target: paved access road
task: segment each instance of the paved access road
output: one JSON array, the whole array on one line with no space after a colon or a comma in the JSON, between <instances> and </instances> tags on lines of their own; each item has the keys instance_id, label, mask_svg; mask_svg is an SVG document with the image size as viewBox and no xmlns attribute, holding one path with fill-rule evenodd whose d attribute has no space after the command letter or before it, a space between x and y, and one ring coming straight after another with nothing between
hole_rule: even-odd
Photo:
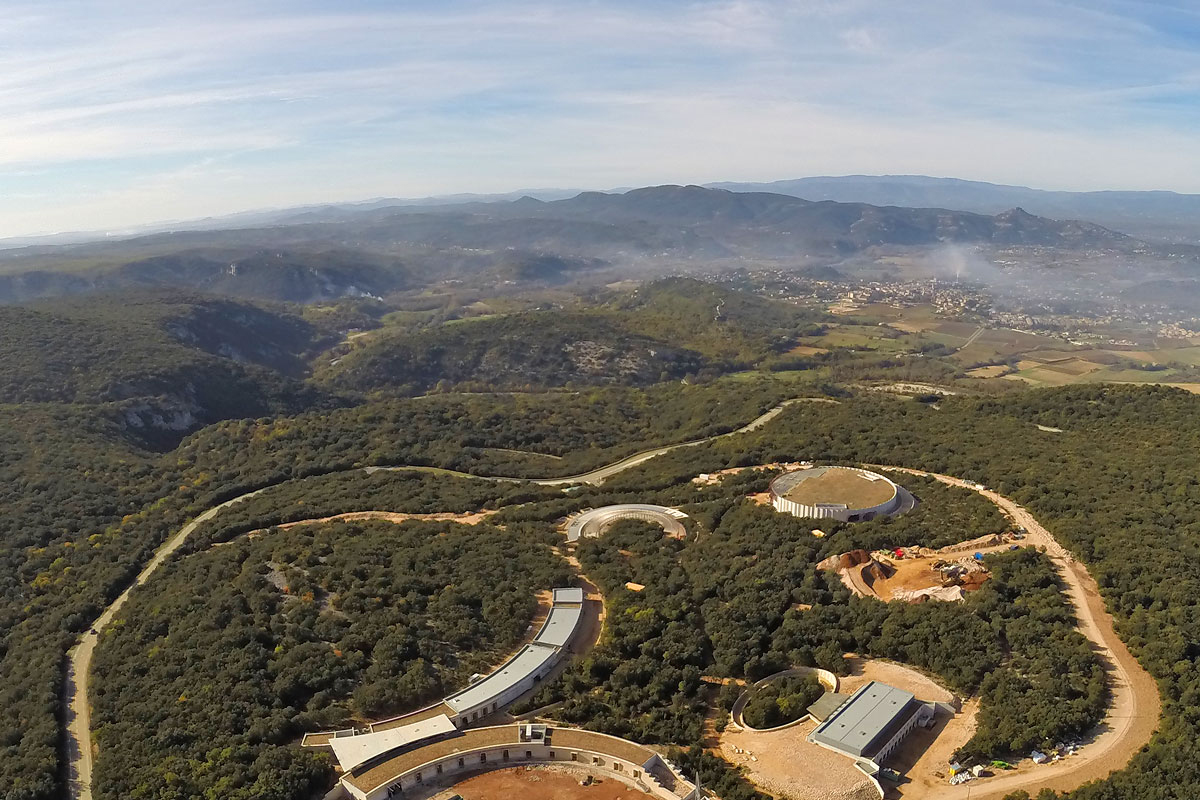
<instances>
[{"instance_id":1,"label":"paved access road","mask_svg":"<svg viewBox=\"0 0 1200 800\"><path fill-rule=\"evenodd\" d=\"M87 701L90 667L99 632L106 627L129 598L134 588L143 584L186 540L201 523L217 515L222 509L259 493L261 489L237 497L209 509L184 526L161 546L136 578L135 582L117 597L92 624L90 630L82 635L77 645L68 652L69 660L65 688L67 698L69 791L72 797L82 800L91 800L92 748L90 733L90 707Z\"/></svg>"}]
</instances>

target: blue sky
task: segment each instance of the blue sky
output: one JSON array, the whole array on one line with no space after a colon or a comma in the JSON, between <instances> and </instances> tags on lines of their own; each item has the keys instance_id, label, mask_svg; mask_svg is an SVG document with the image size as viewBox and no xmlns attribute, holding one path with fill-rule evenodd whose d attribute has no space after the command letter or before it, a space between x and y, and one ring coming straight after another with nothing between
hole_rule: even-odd
<instances>
[{"instance_id":1,"label":"blue sky","mask_svg":"<svg viewBox=\"0 0 1200 800\"><path fill-rule=\"evenodd\" d=\"M88 2L8 0L0 27L0 236L67 230L115 230L138 223L316 202L542 187L588 188L727 180L768 180L824 174L924 173L1062 189L1153 188L1200 193L1200 6L1193 2L1055 2L1051 0L823 0L472 2L311 2Z\"/></svg>"}]
</instances>

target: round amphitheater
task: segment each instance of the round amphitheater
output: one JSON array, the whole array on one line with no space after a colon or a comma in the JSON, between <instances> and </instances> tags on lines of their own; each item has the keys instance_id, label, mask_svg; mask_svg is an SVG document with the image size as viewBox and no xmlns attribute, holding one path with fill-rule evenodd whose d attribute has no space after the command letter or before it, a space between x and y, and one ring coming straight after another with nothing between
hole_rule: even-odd
<instances>
[{"instance_id":1,"label":"round amphitheater","mask_svg":"<svg viewBox=\"0 0 1200 800\"><path fill-rule=\"evenodd\" d=\"M771 503L776 510L800 517L835 519L846 522L866 521L881 516L900 513L912 507L912 497L905 490L883 475L859 468L839 466L821 466L787 472L775 477L769 488Z\"/></svg>"},{"instance_id":2,"label":"round amphitheater","mask_svg":"<svg viewBox=\"0 0 1200 800\"><path fill-rule=\"evenodd\" d=\"M679 537L686 535L686 529L681 521L688 516L677 509L652 504L619 504L588 510L573 516L568 520L566 530L568 542L573 543L585 537L600 537L610 526L623 519L634 519L650 522L663 528L667 535Z\"/></svg>"}]
</instances>

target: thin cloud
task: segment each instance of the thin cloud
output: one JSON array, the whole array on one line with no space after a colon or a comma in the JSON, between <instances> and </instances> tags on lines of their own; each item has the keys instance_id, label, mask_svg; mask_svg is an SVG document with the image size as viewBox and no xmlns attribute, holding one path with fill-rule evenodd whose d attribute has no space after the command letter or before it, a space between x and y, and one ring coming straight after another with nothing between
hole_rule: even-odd
<instances>
[{"instance_id":1,"label":"thin cloud","mask_svg":"<svg viewBox=\"0 0 1200 800\"><path fill-rule=\"evenodd\" d=\"M594 187L722 179L775 179L808 174L925 172L1063 188L1168 188L1200 192L1200 144L1193 142L1200 90L1200 49L1178 33L1188 8L1115 2L1081 5L1033 0L965 4L944 0L898 4L877 0L733 0L722 2L556 4L545 2L342 2L332 14L326 4L295 2L93 4L49 0L36 4L12 4L0 28L0 233L115 227L162 217L204 216L245 208L370 196L501 190L533 185Z\"/></svg>"}]
</instances>

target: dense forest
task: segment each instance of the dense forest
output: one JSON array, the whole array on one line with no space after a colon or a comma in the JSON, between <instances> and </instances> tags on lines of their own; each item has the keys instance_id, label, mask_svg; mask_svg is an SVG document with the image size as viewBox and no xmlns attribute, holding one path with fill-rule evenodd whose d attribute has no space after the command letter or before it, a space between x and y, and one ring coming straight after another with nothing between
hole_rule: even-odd
<instances>
[{"instance_id":1,"label":"dense forest","mask_svg":"<svg viewBox=\"0 0 1200 800\"><path fill-rule=\"evenodd\" d=\"M0 741L0 797L14 800L56 797L60 785L59 726L61 659L74 640L135 575L159 544L199 511L251 489L367 464L418 464L475 472L522 475L572 474L656 444L730 431L788 395L786 386L767 382L696 386L671 385L648 391L615 388L547 395L449 396L391 400L294 416L223 422L191 434L175 449L161 455L121 424L118 404L26 404L0 407L6 424L0 428L0 564L0 668L6 680L0 686L0 718L6 721Z\"/></svg>"},{"instance_id":2,"label":"dense forest","mask_svg":"<svg viewBox=\"0 0 1200 800\"><path fill-rule=\"evenodd\" d=\"M1105 781L1079 789L1070 796L1087 800L1152 797L1188 799L1200 785L1196 740L1200 719L1195 713L1197 656L1191 643L1200 639L1200 627L1192 620L1200 592L1200 570L1196 544L1200 529L1200 486L1194 472L1194 454L1200 446L1200 398L1171 388L1100 385L1021 393L1000 399L947 398L935 409L923 404L864 398L818 409L800 405L768 430L682 454L668 454L623 480L662 483L678 475L798 456L840 462L860 460L905 465L957 475L986 484L1022 503L1090 567L1117 619L1118 630L1158 682L1164 698L1164 717L1156 740L1124 770ZM1063 431L1043 431L1038 425Z\"/></svg>"},{"instance_id":3,"label":"dense forest","mask_svg":"<svg viewBox=\"0 0 1200 800\"><path fill-rule=\"evenodd\" d=\"M466 684L470 675L499 663L520 642L536 607L535 593L571 581L570 569L534 537L508 533L486 525L337 523L273 532L178 560L153 586L139 591L119 622L106 632L94 670L94 722L100 753L95 779L98 798L144 797L301 798L326 785L331 770L326 756L289 746L302 731L338 726L353 718L376 718L414 709Z\"/></svg>"},{"instance_id":4,"label":"dense forest","mask_svg":"<svg viewBox=\"0 0 1200 800\"><path fill-rule=\"evenodd\" d=\"M134 433L158 434L173 445L183 433L225 418L295 411L323 404L321 392L296 380L306 374L306 359L327 339L315 326L282 308L263 308L247 303L202 296L152 294L127 297L53 301L28 307L0 305L0 403L116 403L112 416Z\"/></svg>"},{"instance_id":5,"label":"dense forest","mask_svg":"<svg viewBox=\"0 0 1200 800\"><path fill-rule=\"evenodd\" d=\"M209 506L252 489L283 484L213 522L173 569L261 545L252 539L201 552L206 544L307 514L351 510L362 501L402 510L502 508L495 518L523 542L543 542L553 520L586 505L637 499L681 505L694 519L694 535L686 541L664 540L656 530L622 527L580 549L586 571L611 594L612 636L546 691L565 700L560 716L651 742L695 744L708 701L699 674L757 677L796 663L830 664L847 649L909 662L983 698L987 724L964 752L995 753L1024 749L1043 737L1079 731L1096 718L1105 700L1095 667L1064 615L1057 583L1045 560L1023 554L993 560L995 580L961 606L892 607L856 600L812 565L834 550L967 539L1004 524L972 495L905 478L923 504L896 520L832 527L826 540L737 498L764 485L770 474L748 472L707 488L688 482L698 472L784 460L889 463L935 470L986 483L1030 508L1094 573L1132 650L1161 683L1165 712L1158 736L1126 771L1072 794L1081 800L1193 797L1200 784L1199 707L1200 487L1193 468L1200 443L1200 399L1173 389L1125 386L1083 386L917 403L826 387L866 375L941 376L947 365L935 357L831 354L793 365L779 379L733 380L503 394L444 393L405 399L406 385L389 377L372 398L304 376L313 350L344 335L346 326L378 327L382 314L367 304L337 305L324 320L312 311L179 297L117 303L60 303L4 311L0 453L0 700L0 798L41 800L61 794L60 728L61 666L65 651L170 533ZM683 286L685 300L672 305L668 291L602 298L596 313L639 319L641 336L678 343L721 369L776 363L783 341L813 321ZM796 404L761 430L670 453L597 486L564 496L528 485L448 480L439 486L415 473L329 473L370 465L407 465L519 477L577 474L653 445L729 432L786 397L823 391L841 402ZM264 754L240 749L237 781L286 769L289 749L272 742ZM145 669L117 647L120 625L99 651L112 671ZM151 782L170 743L152 740L140 757ZM212 576L212 587L258 592L231 573ZM296 792L327 777L298 764ZM640 595L623 589L629 579L648 586ZM329 705L355 714L353 689L345 705Z\"/></svg>"},{"instance_id":6,"label":"dense forest","mask_svg":"<svg viewBox=\"0 0 1200 800\"><path fill-rule=\"evenodd\" d=\"M994 576L964 604L888 604L852 597L836 578L815 568L818 560L845 549L849 531L815 539L809 523L739 500L727 506L712 530L685 542L663 537L660 529L647 523L621 522L601 539L584 541L578 553L585 572L604 590L609 609L608 636L596 649L526 704L531 708L562 701L555 714L568 722L640 740L688 745L698 744L706 703L701 675L756 679L793 666L817 666L846 675L845 652L857 652L914 665L938 675L944 684L963 694L982 693L985 724L962 754L997 758L1079 734L1100 719L1107 699L1102 668L1075 625L1050 562L1031 550L987 558ZM899 543L891 528L904 526L903 544L931 545L956 524L967 523L970 531L1002 529L1003 520L993 506L967 490L942 487L963 501L942 506L930 501L902 517L852 527L854 544L870 549ZM752 713L764 712L760 721L781 724L779 700L797 703L809 697L801 687L787 687L786 698L775 688L770 713L756 701ZM646 587L630 592L627 581Z\"/></svg>"}]
</instances>

